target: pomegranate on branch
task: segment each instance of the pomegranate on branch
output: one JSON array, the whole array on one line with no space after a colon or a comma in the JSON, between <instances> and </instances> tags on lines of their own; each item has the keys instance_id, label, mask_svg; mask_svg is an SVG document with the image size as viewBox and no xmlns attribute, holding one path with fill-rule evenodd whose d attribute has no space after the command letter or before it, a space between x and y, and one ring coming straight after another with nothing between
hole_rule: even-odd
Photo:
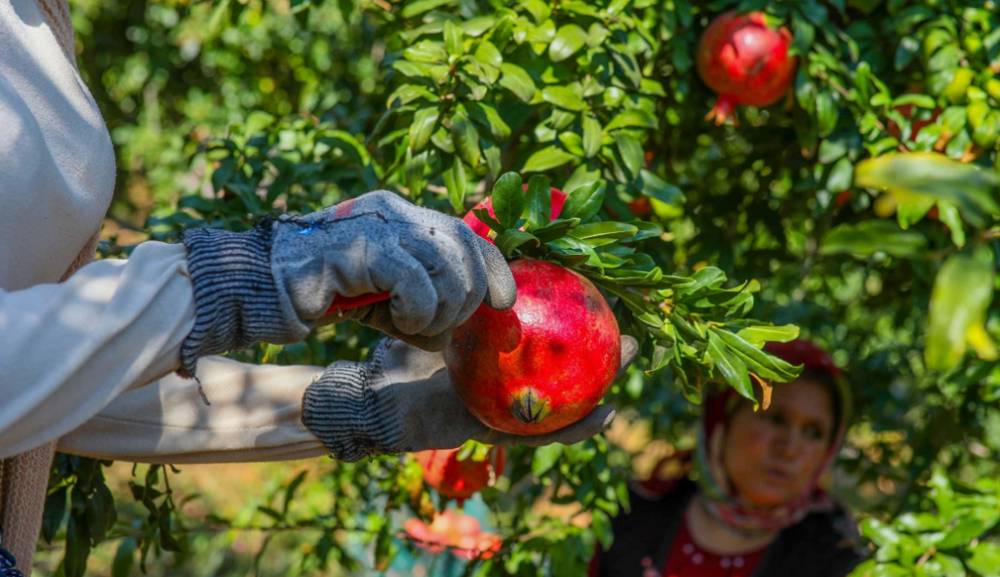
<instances>
[{"instance_id":1,"label":"pomegranate on branch","mask_svg":"<svg viewBox=\"0 0 1000 577\"><path fill-rule=\"evenodd\" d=\"M460 458L463 451L461 448L422 451L414 454L423 472L423 480L443 496L461 501L471 496L490 484L492 480L503 473L505 458L505 450L501 447L488 448L485 455L470 454L465 458Z\"/></svg>"},{"instance_id":2,"label":"pomegranate on branch","mask_svg":"<svg viewBox=\"0 0 1000 577\"><path fill-rule=\"evenodd\" d=\"M743 14L732 11L719 15L704 32L699 42L696 57L697 71L704 82L719 95L717 102L706 118L722 125L731 117L737 105L768 106L780 100L787 92L792 82L796 66L796 59L788 53L793 39L787 28L774 29L767 25L765 14L758 12Z\"/></svg>"}]
</instances>

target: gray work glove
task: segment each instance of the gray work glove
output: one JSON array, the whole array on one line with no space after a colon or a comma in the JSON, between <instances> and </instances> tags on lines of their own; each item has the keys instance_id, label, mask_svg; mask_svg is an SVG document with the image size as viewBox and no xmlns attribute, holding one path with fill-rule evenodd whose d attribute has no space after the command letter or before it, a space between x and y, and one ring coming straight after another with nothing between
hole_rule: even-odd
<instances>
[{"instance_id":1,"label":"gray work glove","mask_svg":"<svg viewBox=\"0 0 1000 577\"><path fill-rule=\"evenodd\" d=\"M242 348L259 341L281 343L301 340L324 316L335 296L349 297L388 291L392 300L350 311L330 320L351 318L427 349L441 349L448 331L468 319L483 301L499 310L512 307L517 292L512 274L498 249L474 233L459 219L417 206L388 191L375 191L302 217L284 215L244 233L210 229L188 230L183 237L195 296L196 317L194 329L182 345L182 374L193 374L199 356Z\"/></svg>"},{"instance_id":2,"label":"gray work glove","mask_svg":"<svg viewBox=\"0 0 1000 577\"><path fill-rule=\"evenodd\" d=\"M372 455L454 448L471 439L490 444L522 444L538 446L554 443L572 444L593 436L608 427L616 414L611 405L600 405L581 421L549 434L534 436L519 436L490 429L469 413L453 388L441 353L424 351L394 339L385 339L376 346L367 362L339 361L330 365L318 379L307 388L303 401L303 423L330 451L335 459L352 462ZM637 342L631 336L622 336L621 369L627 367L637 352Z\"/></svg>"}]
</instances>

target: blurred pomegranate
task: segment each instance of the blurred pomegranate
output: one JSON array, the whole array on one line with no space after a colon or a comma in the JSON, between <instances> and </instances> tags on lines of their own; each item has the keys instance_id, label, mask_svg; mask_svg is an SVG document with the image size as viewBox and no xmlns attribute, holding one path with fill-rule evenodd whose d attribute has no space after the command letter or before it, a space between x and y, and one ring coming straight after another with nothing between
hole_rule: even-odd
<instances>
[{"instance_id":1,"label":"blurred pomegranate","mask_svg":"<svg viewBox=\"0 0 1000 577\"><path fill-rule=\"evenodd\" d=\"M448 509L435 515L430 525L417 518L408 519L404 525L404 531L409 539L423 549L435 554L447 551L463 559L487 559L498 553L502 545L502 540L498 535L482 532L479 520L460 511Z\"/></svg>"},{"instance_id":2,"label":"blurred pomegranate","mask_svg":"<svg viewBox=\"0 0 1000 577\"><path fill-rule=\"evenodd\" d=\"M766 106L777 102L788 90L792 82L797 60L788 53L793 39L787 28L773 29L767 25L765 15L760 12L741 14L731 11L720 15L706 29L699 42L696 59L698 73L704 82L719 95L717 102L706 118L722 125L732 114L736 105Z\"/></svg>"},{"instance_id":3,"label":"blurred pomegranate","mask_svg":"<svg viewBox=\"0 0 1000 577\"><path fill-rule=\"evenodd\" d=\"M460 448L445 450L432 450L415 453L415 457L421 466L425 482L443 496L459 500L464 500L488 485L491 479L503 473L505 454L503 447L493 447L485 460L459 459Z\"/></svg>"}]
</instances>

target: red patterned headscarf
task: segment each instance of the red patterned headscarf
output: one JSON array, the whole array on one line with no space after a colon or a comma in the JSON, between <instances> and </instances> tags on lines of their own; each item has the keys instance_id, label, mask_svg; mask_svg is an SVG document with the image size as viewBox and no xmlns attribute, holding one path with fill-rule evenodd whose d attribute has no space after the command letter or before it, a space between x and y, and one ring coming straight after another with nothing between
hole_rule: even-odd
<instances>
[{"instance_id":1,"label":"red patterned headscarf","mask_svg":"<svg viewBox=\"0 0 1000 577\"><path fill-rule=\"evenodd\" d=\"M728 525L745 530L779 530L794 524L811 512L829 509L832 504L825 490L820 487L820 480L834 460L843 441L849 419L851 400L849 389L841 371L826 352L811 342L801 339L786 343L771 343L764 347L766 351L794 365L804 365L803 376L812 376L832 385L831 389L835 412L834 434L822 465L818 468L803 494L781 507L758 507L745 502L735 494L722 468L722 454L726 427L739 405L744 402L733 389L727 388L709 393L704 402L702 420L698 433L698 443L694 456L694 465L698 472L698 483L711 513Z\"/></svg>"}]
</instances>

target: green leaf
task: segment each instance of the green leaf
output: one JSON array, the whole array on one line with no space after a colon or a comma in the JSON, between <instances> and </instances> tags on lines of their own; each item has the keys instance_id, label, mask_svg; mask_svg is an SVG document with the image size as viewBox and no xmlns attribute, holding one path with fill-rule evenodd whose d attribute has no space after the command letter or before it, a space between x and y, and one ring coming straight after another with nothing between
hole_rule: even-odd
<instances>
[{"instance_id":1,"label":"green leaf","mask_svg":"<svg viewBox=\"0 0 1000 577\"><path fill-rule=\"evenodd\" d=\"M439 42L428 40L424 40L403 50L403 57L413 62L434 63L443 63L447 61L448 54L443 45Z\"/></svg>"},{"instance_id":2,"label":"green leaf","mask_svg":"<svg viewBox=\"0 0 1000 577\"><path fill-rule=\"evenodd\" d=\"M939 210L939 215L940 221L946 225L950 230L952 241L959 248L965 247L966 237L963 225L958 209L953 205L944 201L938 201L937 206Z\"/></svg>"},{"instance_id":3,"label":"green leaf","mask_svg":"<svg viewBox=\"0 0 1000 577\"><path fill-rule=\"evenodd\" d=\"M709 331L708 337L707 353L714 366L728 383L742 396L752 401L756 408L758 404L746 366L740 358L730 352L720 337L716 333Z\"/></svg>"},{"instance_id":4,"label":"green leaf","mask_svg":"<svg viewBox=\"0 0 1000 577\"><path fill-rule=\"evenodd\" d=\"M584 115L582 119L583 143L584 157L591 158L599 152L602 143L603 133L600 123L597 119L590 115Z\"/></svg>"},{"instance_id":5,"label":"green leaf","mask_svg":"<svg viewBox=\"0 0 1000 577\"><path fill-rule=\"evenodd\" d=\"M439 112L437 107L427 107L416 112L409 130L409 149L417 153L427 146L430 137L434 130L439 116Z\"/></svg>"},{"instance_id":6,"label":"green leaf","mask_svg":"<svg viewBox=\"0 0 1000 577\"><path fill-rule=\"evenodd\" d=\"M473 208L473 212L479 220L486 224L493 231L501 231L505 228L491 215L487 209L483 208Z\"/></svg>"},{"instance_id":7,"label":"green leaf","mask_svg":"<svg viewBox=\"0 0 1000 577\"><path fill-rule=\"evenodd\" d=\"M533 229L545 226L549 223L551 215L551 188L548 178L540 175L535 175L529 180L528 191L528 223L529 229Z\"/></svg>"},{"instance_id":8,"label":"green leaf","mask_svg":"<svg viewBox=\"0 0 1000 577\"><path fill-rule=\"evenodd\" d=\"M616 65L615 70L616 76L629 82L633 88L639 88L642 80L642 73L636 60L633 55L614 50L608 51Z\"/></svg>"},{"instance_id":9,"label":"green leaf","mask_svg":"<svg viewBox=\"0 0 1000 577\"><path fill-rule=\"evenodd\" d=\"M111 573L111 577L130 577L135 558L135 553L137 546L135 539L127 537L122 539L117 548L112 562Z\"/></svg>"},{"instance_id":10,"label":"green leaf","mask_svg":"<svg viewBox=\"0 0 1000 577\"><path fill-rule=\"evenodd\" d=\"M947 577L966 577L966 572L964 567L960 560L947 554L937 553L925 562L921 569L920 575L928 577L932 576Z\"/></svg>"},{"instance_id":11,"label":"green leaf","mask_svg":"<svg viewBox=\"0 0 1000 577\"><path fill-rule=\"evenodd\" d=\"M463 45L463 29L453 21L449 20L444 23L443 33L445 41L445 46L448 53L453 56L459 56L464 52Z\"/></svg>"},{"instance_id":12,"label":"green leaf","mask_svg":"<svg viewBox=\"0 0 1000 577\"><path fill-rule=\"evenodd\" d=\"M474 56L480 62L488 66L495 68L500 68L503 63L503 59L499 50L489 40L483 40L479 45Z\"/></svg>"},{"instance_id":13,"label":"green leaf","mask_svg":"<svg viewBox=\"0 0 1000 577\"><path fill-rule=\"evenodd\" d=\"M569 58L583 46L587 40L587 33L576 24L568 24L559 28L554 39L549 46L548 55L553 62L560 62Z\"/></svg>"},{"instance_id":14,"label":"green leaf","mask_svg":"<svg viewBox=\"0 0 1000 577\"><path fill-rule=\"evenodd\" d=\"M492 105L480 102L469 102L466 105L471 118L483 126L489 129L496 140L501 141L509 137L511 133L511 129Z\"/></svg>"},{"instance_id":15,"label":"green leaf","mask_svg":"<svg viewBox=\"0 0 1000 577\"><path fill-rule=\"evenodd\" d=\"M392 63L393 69L397 70L405 76L409 76L411 78L423 78L431 75L430 66L427 65L400 59Z\"/></svg>"},{"instance_id":16,"label":"green leaf","mask_svg":"<svg viewBox=\"0 0 1000 577\"><path fill-rule=\"evenodd\" d=\"M598 239L602 238L619 239L629 238L638 232L638 228L633 225L615 221L604 221L579 225L568 233L573 237L582 240Z\"/></svg>"},{"instance_id":17,"label":"green leaf","mask_svg":"<svg viewBox=\"0 0 1000 577\"><path fill-rule=\"evenodd\" d=\"M567 219L559 218L545 225L531 230L534 235L542 241L545 242L564 236L570 230L581 223L579 218L571 218Z\"/></svg>"},{"instance_id":18,"label":"green leaf","mask_svg":"<svg viewBox=\"0 0 1000 577\"><path fill-rule=\"evenodd\" d=\"M249 114L245 122L245 133L248 137L260 132L272 124L276 120L274 116L264 111L255 110Z\"/></svg>"},{"instance_id":19,"label":"green leaf","mask_svg":"<svg viewBox=\"0 0 1000 577\"><path fill-rule=\"evenodd\" d=\"M654 173L643 168L639 173L639 186L642 191L643 195L653 198L672 206L683 206L685 199L683 193L679 188L665 181Z\"/></svg>"},{"instance_id":20,"label":"green leaf","mask_svg":"<svg viewBox=\"0 0 1000 577\"><path fill-rule=\"evenodd\" d=\"M937 544L938 549L949 549L957 547L965 546L984 533L988 527L984 520L974 517L966 517L958 520L957 524L949 530L945 535Z\"/></svg>"},{"instance_id":21,"label":"green leaf","mask_svg":"<svg viewBox=\"0 0 1000 577\"><path fill-rule=\"evenodd\" d=\"M605 191L605 186L602 181L596 180L584 184L567 191L568 197L561 213L561 218L578 218L585 221L595 215L603 204Z\"/></svg>"},{"instance_id":22,"label":"green leaf","mask_svg":"<svg viewBox=\"0 0 1000 577\"><path fill-rule=\"evenodd\" d=\"M898 153L861 161L855 168L855 183L859 186L887 191L903 203L910 197L928 197L949 202L956 206L975 224L982 224L987 216L1000 213L1000 206L996 199L996 190L1000 185L1000 175L973 165L955 161L939 154L926 152Z\"/></svg>"},{"instance_id":23,"label":"green leaf","mask_svg":"<svg viewBox=\"0 0 1000 577\"><path fill-rule=\"evenodd\" d=\"M543 89L542 94L542 98L547 102L561 108L574 111L582 111L587 108L587 104L580 95L578 91L566 86L550 86Z\"/></svg>"},{"instance_id":24,"label":"green leaf","mask_svg":"<svg viewBox=\"0 0 1000 577\"><path fill-rule=\"evenodd\" d=\"M500 67L502 74L499 81L500 85L508 90L524 102L530 102L534 96L536 89L534 82L529 74L521 67L505 61Z\"/></svg>"},{"instance_id":25,"label":"green leaf","mask_svg":"<svg viewBox=\"0 0 1000 577\"><path fill-rule=\"evenodd\" d=\"M892 527L874 518L867 518L860 523L859 528L863 535L880 547L899 544L901 538L898 532Z\"/></svg>"},{"instance_id":26,"label":"green leaf","mask_svg":"<svg viewBox=\"0 0 1000 577\"><path fill-rule=\"evenodd\" d=\"M582 157L584 153L581 136L575 132L567 131L559 132L558 139L559 141L568 152L577 157Z\"/></svg>"},{"instance_id":27,"label":"green leaf","mask_svg":"<svg viewBox=\"0 0 1000 577\"><path fill-rule=\"evenodd\" d=\"M535 152L526 160L522 170L524 172L535 172L549 170L563 165L575 159L575 157L569 153L556 146L549 146Z\"/></svg>"},{"instance_id":28,"label":"green leaf","mask_svg":"<svg viewBox=\"0 0 1000 577\"><path fill-rule=\"evenodd\" d=\"M508 229L496 237L496 245L505 256L509 257L513 255L514 251L525 244L530 244L535 247L540 246L541 241L531 233L514 229Z\"/></svg>"},{"instance_id":29,"label":"green leaf","mask_svg":"<svg viewBox=\"0 0 1000 577\"><path fill-rule=\"evenodd\" d=\"M768 354L748 342L737 335L725 330L713 328L709 330L719 336L736 356L740 357L752 372L765 379L780 382L786 382L790 381L799 375L800 371L788 362Z\"/></svg>"},{"instance_id":30,"label":"green leaf","mask_svg":"<svg viewBox=\"0 0 1000 577\"><path fill-rule=\"evenodd\" d=\"M48 495L45 500L44 511L42 522L41 535L47 543L51 543L57 534L66 517L67 493L67 488L63 487Z\"/></svg>"},{"instance_id":31,"label":"green leaf","mask_svg":"<svg viewBox=\"0 0 1000 577\"><path fill-rule=\"evenodd\" d=\"M901 227L905 229L910 227L913 223L917 222L925 216L935 203L934 199L926 198L912 198L896 205L896 213L897 221Z\"/></svg>"},{"instance_id":32,"label":"green leaf","mask_svg":"<svg viewBox=\"0 0 1000 577\"><path fill-rule=\"evenodd\" d=\"M827 178L826 189L832 192L839 192L847 190L851 187L853 176L853 165L848 157L843 157L834 164Z\"/></svg>"},{"instance_id":33,"label":"green leaf","mask_svg":"<svg viewBox=\"0 0 1000 577\"><path fill-rule=\"evenodd\" d=\"M451 135L457 151L462 160L473 168L478 167L480 160L480 154L479 135L474 125L466 115L464 109L460 108L453 116L452 121Z\"/></svg>"},{"instance_id":34,"label":"green leaf","mask_svg":"<svg viewBox=\"0 0 1000 577\"><path fill-rule=\"evenodd\" d=\"M797 338L799 334L799 327L792 325L783 325L779 326L771 325L759 325L745 328L736 333L739 337L756 346L762 346L768 342L788 342Z\"/></svg>"},{"instance_id":35,"label":"green leaf","mask_svg":"<svg viewBox=\"0 0 1000 577\"><path fill-rule=\"evenodd\" d=\"M464 208L464 202L467 191L467 183L465 170L463 162L459 158L455 158L450 168L444 172L442 176L448 192L448 198L453 210L457 213L461 212Z\"/></svg>"},{"instance_id":36,"label":"green leaf","mask_svg":"<svg viewBox=\"0 0 1000 577\"><path fill-rule=\"evenodd\" d=\"M820 253L825 255L836 254L851 254L861 257L866 257L879 252L902 257L910 257L919 255L926 243L926 238L920 233L902 230L893 222L880 220L870 220L852 224L843 224L828 231L821 241Z\"/></svg>"},{"instance_id":37,"label":"green leaf","mask_svg":"<svg viewBox=\"0 0 1000 577\"><path fill-rule=\"evenodd\" d=\"M817 159L820 164L829 164L844 156L848 150L848 143L842 140L830 139L824 139L820 144Z\"/></svg>"},{"instance_id":38,"label":"green leaf","mask_svg":"<svg viewBox=\"0 0 1000 577\"><path fill-rule=\"evenodd\" d=\"M643 166L644 157L642 147L639 141L635 138L623 132L616 132L613 136L625 166L631 175L638 175Z\"/></svg>"},{"instance_id":39,"label":"green leaf","mask_svg":"<svg viewBox=\"0 0 1000 577\"><path fill-rule=\"evenodd\" d=\"M519 174L515 172L508 172L501 176L494 185L492 196L492 205L497 219L506 229L515 226L522 213L525 206L525 199L522 187L522 181Z\"/></svg>"},{"instance_id":40,"label":"green leaf","mask_svg":"<svg viewBox=\"0 0 1000 577\"><path fill-rule=\"evenodd\" d=\"M76 515L71 515L68 522L66 535L65 554L63 562L63 569L66 577L82 577L85 571L90 552L90 540L86 525L79 520Z\"/></svg>"},{"instance_id":41,"label":"green leaf","mask_svg":"<svg viewBox=\"0 0 1000 577\"><path fill-rule=\"evenodd\" d=\"M394 102L398 100L399 104L404 105L419 99L423 99L431 101L437 101L437 96L425 87L411 84L404 84L395 90L387 99L387 106L392 107Z\"/></svg>"},{"instance_id":42,"label":"green leaf","mask_svg":"<svg viewBox=\"0 0 1000 577\"><path fill-rule=\"evenodd\" d=\"M461 20L461 25L465 33L466 34L472 37L478 37L494 26L497 22L497 17L490 15L485 16L481 16L462 21Z\"/></svg>"},{"instance_id":43,"label":"green leaf","mask_svg":"<svg viewBox=\"0 0 1000 577\"><path fill-rule=\"evenodd\" d=\"M892 107L899 107L907 105L913 105L919 107L919 108L932 109L936 107L935 99L925 94L905 94L894 99L892 103Z\"/></svg>"},{"instance_id":44,"label":"green leaf","mask_svg":"<svg viewBox=\"0 0 1000 577\"><path fill-rule=\"evenodd\" d=\"M540 23L548 19L551 13L550 3L542 0L523 0L519 5L529 12L537 23Z\"/></svg>"},{"instance_id":45,"label":"green leaf","mask_svg":"<svg viewBox=\"0 0 1000 577\"><path fill-rule=\"evenodd\" d=\"M1000 545L987 541L980 541L972 551L972 555L966 562L968 567L983 576L994 574L1000 565Z\"/></svg>"},{"instance_id":46,"label":"green leaf","mask_svg":"<svg viewBox=\"0 0 1000 577\"><path fill-rule=\"evenodd\" d=\"M436 8L447 5L453 4L456 0L418 0L406 3L400 13L403 18L411 18L422 14Z\"/></svg>"},{"instance_id":47,"label":"green leaf","mask_svg":"<svg viewBox=\"0 0 1000 577\"><path fill-rule=\"evenodd\" d=\"M487 163L489 177L493 179L498 177L502 168L501 150L498 146L488 143L482 151Z\"/></svg>"},{"instance_id":48,"label":"green leaf","mask_svg":"<svg viewBox=\"0 0 1000 577\"><path fill-rule=\"evenodd\" d=\"M536 477L540 477L550 470L556 463L563 452L564 446L557 443L552 444L540 447L534 451L531 467L531 473Z\"/></svg>"},{"instance_id":49,"label":"green leaf","mask_svg":"<svg viewBox=\"0 0 1000 577\"><path fill-rule=\"evenodd\" d=\"M996 359L996 350L985 331L983 325L988 307L992 298L994 279L994 272L991 249L981 248L972 254L962 253L951 256L939 270L932 290L925 351L925 359L929 369L948 370L957 365L964 355L968 345L973 344L982 358Z\"/></svg>"},{"instance_id":50,"label":"green leaf","mask_svg":"<svg viewBox=\"0 0 1000 577\"><path fill-rule=\"evenodd\" d=\"M107 533L112 527L117 517L113 496L107 486L103 482L97 485L87 502L86 509L86 518L91 540L96 543L104 540Z\"/></svg>"},{"instance_id":51,"label":"green leaf","mask_svg":"<svg viewBox=\"0 0 1000 577\"><path fill-rule=\"evenodd\" d=\"M816 95L815 103L816 109L818 133L820 137L825 137L832 133L836 126L839 109L838 109L832 96L826 92L821 92Z\"/></svg>"},{"instance_id":52,"label":"green leaf","mask_svg":"<svg viewBox=\"0 0 1000 577\"><path fill-rule=\"evenodd\" d=\"M656 128L657 124L655 117L650 113L643 109L635 108L628 108L616 115L606 126L606 130L610 132L622 128L639 128L652 129Z\"/></svg>"}]
</instances>

